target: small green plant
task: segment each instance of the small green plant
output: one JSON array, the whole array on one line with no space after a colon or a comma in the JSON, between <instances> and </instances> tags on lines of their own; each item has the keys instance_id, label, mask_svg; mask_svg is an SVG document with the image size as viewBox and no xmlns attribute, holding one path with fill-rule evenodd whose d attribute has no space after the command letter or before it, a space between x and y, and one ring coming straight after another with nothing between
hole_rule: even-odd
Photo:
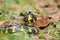
<instances>
[{"instance_id":1,"label":"small green plant","mask_svg":"<svg viewBox=\"0 0 60 40\"><path fill-rule=\"evenodd\" d=\"M43 32L40 32L39 40L40 39L45 39L45 36Z\"/></svg>"}]
</instances>

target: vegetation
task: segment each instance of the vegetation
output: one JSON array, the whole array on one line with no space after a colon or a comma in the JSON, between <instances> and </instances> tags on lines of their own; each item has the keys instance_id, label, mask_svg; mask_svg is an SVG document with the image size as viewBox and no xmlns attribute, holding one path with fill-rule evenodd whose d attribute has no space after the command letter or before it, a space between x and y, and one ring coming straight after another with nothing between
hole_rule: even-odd
<instances>
[{"instance_id":1,"label":"vegetation","mask_svg":"<svg viewBox=\"0 0 60 40\"><path fill-rule=\"evenodd\" d=\"M41 32L39 32L39 36L37 35L36 37L35 35L32 34L28 34L24 32L17 32L17 33L12 33L12 34L10 34L8 33L8 34L4 34L4 33L0 34L0 40L37 40L37 39L40 40L40 39L44 39L44 40L46 39L46 40L50 40L50 39L52 40L53 38L54 40L60 40L60 21L59 20L60 20L60 18L59 18L59 20L56 18L58 16L60 17L59 13L60 13L60 8L59 8L55 5L56 7L54 7L53 5L54 5L54 2L52 1L51 3L50 0L47 2L47 0L46 0L46 3L45 4L42 3L42 5L45 5L46 4L46 5L52 5L49 7L48 8L45 8L44 6L40 7L40 5L39 5L38 0L34 0L32 1L32 0L2 0L0 1L0 21L5 21L4 25L7 25L11 21L13 20L10 18L15 17L16 19L19 19L21 16L19 15L20 13L25 13L26 11L30 10L34 12L37 11L38 13L46 15L45 14L49 16L52 16L52 18L55 18L53 19L53 25L50 25L41 31ZM57 3L55 4L60 5L60 1L57 2ZM56 24L56 27L54 27L54 24ZM37 4L38 4L39 7L37 7ZM55 16L55 13L57 16ZM43 2L45 2L43 1ZM53 6L51 7L51 6ZM51 10L53 10L51 11ZM0 26L0 27L2 27ZM36 3L37 2L37 3ZM54 16L53 16L54 15ZM56 19L55 19L56 18ZM57 20L56 20L57 19ZM38 37L38 38L37 38Z\"/></svg>"}]
</instances>

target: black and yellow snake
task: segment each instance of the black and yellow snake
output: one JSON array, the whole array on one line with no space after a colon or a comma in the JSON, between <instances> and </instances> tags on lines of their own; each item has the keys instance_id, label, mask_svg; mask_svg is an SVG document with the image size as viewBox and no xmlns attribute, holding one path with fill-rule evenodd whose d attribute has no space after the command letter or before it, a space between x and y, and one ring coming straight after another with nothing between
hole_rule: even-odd
<instances>
[{"instance_id":1,"label":"black and yellow snake","mask_svg":"<svg viewBox=\"0 0 60 40\"><path fill-rule=\"evenodd\" d=\"M9 27L6 27L0 28L0 34L5 33L11 33L22 32L20 31L24 32L24 31L28 33L38 33L38 32L37 28L33 27L23 26L13 26Z\"/></svg>"},{"instance_id":2,"label":"black and yellow snake","mask_svg":"<svg viewBox=\"0 0 60 40\"><path fill-rule=\"evenodd\" d=\"M40 14L36 13L34 13L30 11L24 15L24 19L23 19L26 25L22 26L13 26L0 28L0 34L5 33L14 33L18 31L21 31L29 33L38 33L38 32L37 28L33 27L28 27L30 23L31 25L31 23L36 21L36 16Z\"/></svg>"}]
</instances>

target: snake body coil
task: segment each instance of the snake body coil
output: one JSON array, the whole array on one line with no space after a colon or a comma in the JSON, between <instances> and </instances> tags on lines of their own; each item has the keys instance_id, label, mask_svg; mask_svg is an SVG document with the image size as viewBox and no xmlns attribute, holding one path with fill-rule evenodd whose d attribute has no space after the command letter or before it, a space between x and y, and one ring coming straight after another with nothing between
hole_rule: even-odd
<instances>
[{"instance_id":1,"label":"snake body coil","mask_svg":"<svg viewBox=\"0 0 60 40\"><path fill-rule=\"evenodd\" d=\"M10 26L12 27L8 27L0 28L0 34L5 33L11 33L22 32L20 31L24 32L24 31L28 33L38 33L38 31L35 27L31 27L23 26Z\"/></svg>"}]
</instances>

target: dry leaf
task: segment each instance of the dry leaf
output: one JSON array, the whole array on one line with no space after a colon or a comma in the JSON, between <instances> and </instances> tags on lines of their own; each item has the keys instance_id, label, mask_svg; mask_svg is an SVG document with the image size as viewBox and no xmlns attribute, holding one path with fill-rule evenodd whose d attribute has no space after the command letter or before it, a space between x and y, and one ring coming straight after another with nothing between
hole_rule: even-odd
<instances>
[{"instance_id":1,"label":"dry leaf","mask_svg":"<svg viewBox=\"0 0 60 40\"><path fill-rule=\"evenodd\" d=\"M47 17L42 15L43 16L38 17L36 22L35 22L32 24L36 27L43 27L47 26L50 22Z\"/></svg>"}]
</instances>

